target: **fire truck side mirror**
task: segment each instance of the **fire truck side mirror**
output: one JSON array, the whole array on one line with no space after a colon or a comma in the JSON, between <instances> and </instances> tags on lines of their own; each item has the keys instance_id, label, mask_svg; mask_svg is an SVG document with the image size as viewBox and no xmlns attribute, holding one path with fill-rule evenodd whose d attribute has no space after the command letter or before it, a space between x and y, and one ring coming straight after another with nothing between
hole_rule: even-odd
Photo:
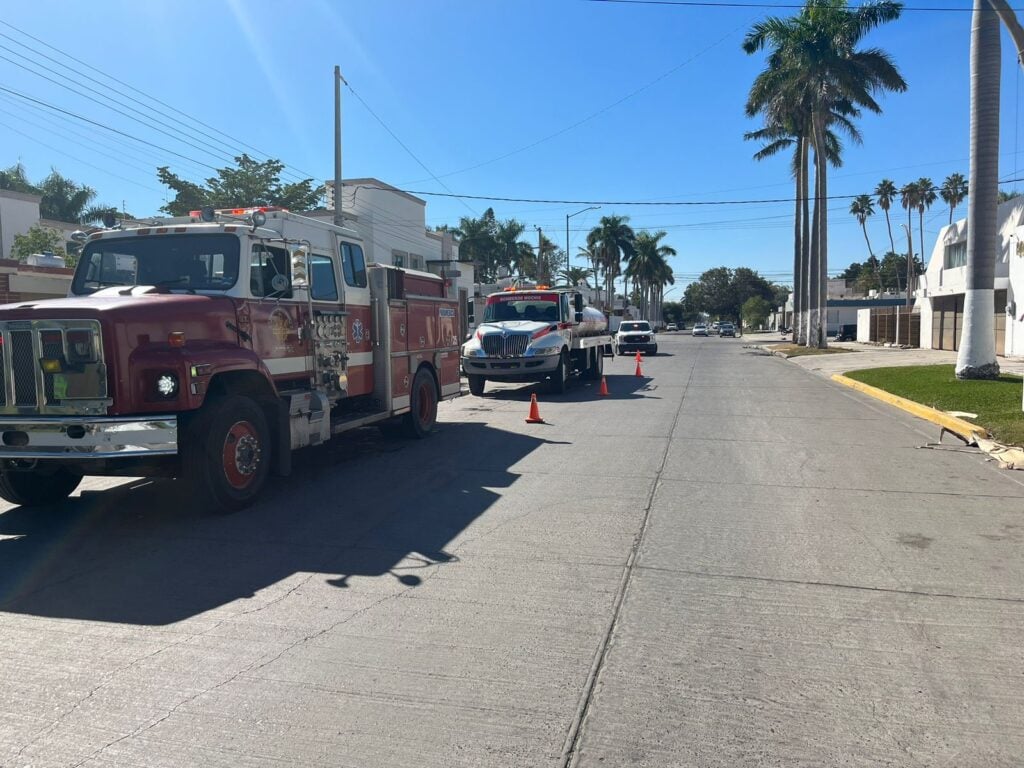
<instances>
[{"instance_id":1,"label":"fire truck side mirror","mask_svg":"<svg viewBox=\"0 0 1024 768\"><path fill-rule=\"evenodd\" d=\"M303 289L308 288L309 282L308 283L307 253L306 249L301 247L290 249L291 268L292 276L292 287L295 289Z\"/></svg>"},{"instance_id":2,"label":"fire truck side mirror","mask_svg":"<svg viewBox=\"0 0 1024 768\"><path fill-rule=\"evenodd\" d=\"M581 313L583 310L583 299L582 294L576 293L574 296L574 305L576 313Z\"/></svg>"}]
</instances>

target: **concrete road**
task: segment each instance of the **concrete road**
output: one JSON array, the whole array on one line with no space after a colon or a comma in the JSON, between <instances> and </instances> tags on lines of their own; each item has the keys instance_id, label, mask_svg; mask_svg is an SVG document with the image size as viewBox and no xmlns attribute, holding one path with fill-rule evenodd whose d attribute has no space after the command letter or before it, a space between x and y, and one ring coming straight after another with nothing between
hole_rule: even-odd
<instances>
[{"instance_id":1,"label":"concrete road","mask_svg":"<svg viewBox=\"0 0 1024 768\"><path fill-rule=\"evenodd\" d=\"M222 517L200 517L169 483L89 481L71 504L43 515L0 506L0 766L387 766L1020 765L1024 741L1024 484L965 453L919 449L936 430L782 361L743 349L743 340L679 336L662 336L660 356L645 360L643 379L623 357L608 364L610 398L598 398L592 384L559 398L539 395L543 425L525 425L531 386L504 387L442 405L439 432L425 442L386 440L370 429L298 455L296 475L280 482L250 511Z\"/></svg>"}]
</instances>

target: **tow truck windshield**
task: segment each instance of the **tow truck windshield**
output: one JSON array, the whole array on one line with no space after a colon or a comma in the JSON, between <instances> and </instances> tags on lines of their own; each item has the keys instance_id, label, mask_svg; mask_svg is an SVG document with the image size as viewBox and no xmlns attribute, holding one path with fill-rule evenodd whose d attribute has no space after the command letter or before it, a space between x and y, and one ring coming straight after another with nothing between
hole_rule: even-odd
<instances>
[{"instance_id":1,"label":"tow truck windshield","mask_svg":"<svg viewBox=\"0 0 1024 768\"><path fill-rule=\"evenodd\" d=\"M555 322L559 321L559 294L514 294L490 296L485 308L483 322L528 321Z\"/></svg>"},{"instance_id":2,"label":"tow truck windshield","mask_svg":"<svg viewBox=\"0 0 1024 768\"><path fill-rule=\"evenodd\" d=\"M239 239L231 234L188 234L180 235L133 236L121 238L106 238L88 243L84 248L72 285L73 295L86 295L106 287L146 285L187 292L228 290L238 279L240 246Z\"/></svg>"}]
</instances>

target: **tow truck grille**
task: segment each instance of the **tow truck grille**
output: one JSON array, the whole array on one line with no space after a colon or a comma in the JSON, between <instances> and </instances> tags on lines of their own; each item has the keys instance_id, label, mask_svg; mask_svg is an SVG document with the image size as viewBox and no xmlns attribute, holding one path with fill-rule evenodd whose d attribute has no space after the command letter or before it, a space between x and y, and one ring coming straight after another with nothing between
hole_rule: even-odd
<instances>
[{"instance_id":1,"label":"tow truck grille","mask_svg":"<svg viewBox=\"0 0 1024 768\"><path fill-rule=\"evenodd\" d=\"M482 348L488 357L519 357L524 355L528 347L529 339L528 334L517 334L505 335L496 333L482 335Z\"/></svg>"}]
</instances>

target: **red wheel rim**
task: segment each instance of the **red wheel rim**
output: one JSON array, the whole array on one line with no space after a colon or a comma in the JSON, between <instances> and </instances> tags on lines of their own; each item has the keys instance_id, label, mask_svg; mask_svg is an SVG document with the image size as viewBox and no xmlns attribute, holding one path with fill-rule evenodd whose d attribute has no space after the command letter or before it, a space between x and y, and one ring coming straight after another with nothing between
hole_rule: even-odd
<instances>
[{"instance_id":1,"label":"red wheel rim","mask_svg":"<svg viewBox=\"0 0 1024 768\"><path fill-rule=\"evenodd\" d=\"M425 426L432 423L435 404L433 394L433 389L428 382L423 382L420 387L418 401L418 417L421 424Z\"/></svg>"},{"instance_id":2,"label":"red wheel rim","mask_svg":"<svg viewBox=\"0 0 1024 768\"><path fill-rule=\"evenodd\" d=\"M253 482L261 459L261 450L257 431L249 421L239 420L232 425L225 436L222 457L222 465L225 478L232 487L239 490L244 489Z\"/></svg>"}]
</instances>

